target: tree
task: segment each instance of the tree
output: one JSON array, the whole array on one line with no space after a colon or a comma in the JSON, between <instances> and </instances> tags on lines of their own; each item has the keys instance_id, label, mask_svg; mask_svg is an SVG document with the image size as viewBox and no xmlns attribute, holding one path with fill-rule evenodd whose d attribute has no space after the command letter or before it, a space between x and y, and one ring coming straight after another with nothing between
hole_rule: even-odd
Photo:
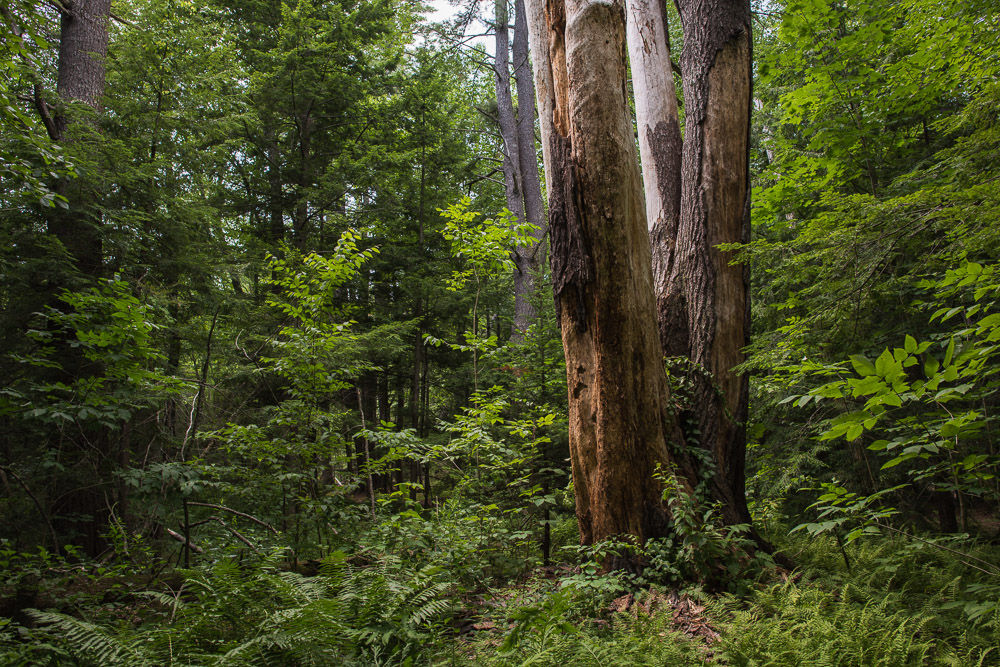
<instances>
[{"instance_id":1,"label":"tree","mask_svg":"<svg viewBox=\"0 0 1000 667\"><path fill-rule=\"evenodd\" d=\"M79 0L70 7L61 9L61 29L58 56L58 71L57 92L60 99L60 109L54 120L53 140L65 142L69 139L71 116L66 105L80 101L95 111L100 109L105 87L106 71L105 61L108 47L111 0ZM73 193L68 192L66 182L59 189L71 199L69 208L51 217L49 223L50 232L61 241L72 257L77 269L87 275L98 276L103 263L99 222L92 219L87 203L91 200L86 190L88 182L86 178L77 181ZM46 103L40 102L39 107L42 114L46 114Z\"/></svg>"},{"instance_id":2,"label":"tree","mask_svg":"<svg viewBox=\"0 0 1000 667\"><path fill-rule=\"evenodd\" d=\"M676 114L654 119L651 114L667 114L672 85L660 84L654 105L640 121L649 155L645 189L663 199L654 225L665 231L652 243L659 273L655 293L643 188L634 149L626 83L624 2L569 0L547 4L544 33L537 30L538 2L531 11L540 109L552 98L547 160L553 281L567 362L571 451L581 537L585 544L623 533L643 540L668 534L671 519L655 474L658 468L675 469L690 491L704 478L711 479L709 501L722 501L725 521L738 524L748 519L742 484L747 383L732 371L746 342L746 283L743 266L729 267L729 257L713 246L742 241L748 228L747 160L750 69L749 4L743 2L679 3L686 39L683 63L688 120L682 160L675 154L680 150ZM690 358L691 402L677 415L661 359L664 353ZM632 19L660 42L660 65L632 62L635 69L670 66L665 27L648 27L658 9L651 7ZM676 239L669 233L673 211L680 212ZM702 466L698 450L708 450L711 463ZM681 176L669 172L681 163Z\"/></svg>"},{"instance_id":3,"label":"tree","mask_svg":"<svg viewBox=\"0 0 1000 667\"><path fill-rule=\"evenodd\" d=\"M748 410L749 380L735 369L744 361L743 349L749 342L749 276L747 266L733 262L734 253L718 248L723 244L747 243L750 239L749 145L751 91L751 33L749 0L720 0L709 4L679 0L678 5L684 30L685 47L681 60L685 105L685 132L681 164L680 219L675 240L665 236L654 239L655 266L662 272L657 279L657 306L661 340L666 356L687 357L694 365L688 376L693 385L685 437L710 454L715 467L712 479L712 498L723 503L723 518L729 523L749 523L744 488L745 433Z\"/></svg>"},{"instance_id":4,"label":"tree","mask_svg":"<svg viewBox=\"0 0 1000 667\"><path fill-rule=\"evenodd\" d=\"M543 218L544 209L538 172L534 130L535 112L535 92L531 75L528 48L528 34L523 0L516 1L517 23L513 41L513 70L516 83L517 105L515 110L511 85L511 45L509 35L509 0L495 0L495 57L494 70L496 77L497 118L502 141L502 163L506 192L507 207L519 222L526 222L536 227L532 235L537 243L513 249L515 266L514 281L515 312L514 333L523 332L534 321L535 311L530 298L535 288L535 278L544 255L542 244L545 234Z\"/></svg>"},{"instance_id":5,"label":"tree","mask_svg":"<svg viewBox=\"0 0 1000 667\"><path fill-rule=\"evenodd\" d=\"M539 97L550 94L553 100L547 166L552 277L566 360L569 401L569 431L578 520L582 542L589 543L620 534L630 534L642 541L666 534L669 520L654 473L658 466L671 466L674 460L669 447L681 444L668 402L667 378L662 366L654 315L653 282L641 184L626 93L625 26L622 2L550 2L546 17L549 34L547 54L535 60L535 67L550 69L552 89L539 88Z\"/></svg>"}]
</instances>

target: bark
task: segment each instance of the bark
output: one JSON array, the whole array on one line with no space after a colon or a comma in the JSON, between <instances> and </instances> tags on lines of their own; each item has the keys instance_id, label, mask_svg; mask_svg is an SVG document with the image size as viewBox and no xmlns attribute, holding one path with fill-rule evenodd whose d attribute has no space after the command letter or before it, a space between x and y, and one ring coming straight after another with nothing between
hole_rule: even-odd
<instances>
[{"instance_id":1,"label":"bark","mask_svg":"<svg viewBox=\"0 0 1000 667\"><path fill-rule=\"evenodd\" d=\"M503 167L507 208L520 220L524 220L524 208L521 185L520 163L518 157L518 132L510 82L510 42L509 38L507 0L495 0L495 59L494 70L496 78L497 117L502 141Z\"/></svg>"},{"instance_id":2,"label":"bark","mask_svg":"<svg viewBox=\"0 0 1000 667\"><path fill-rule=\"evenodd\" d=\"M733 369L744 361L742 349L749 343L749 267L730 264L734 253L718 250L718 244L749 241L749 140L751 93L751 37L749 0L678 1L686 42L681 60L686 111L682 169L680 223L667 277L658 296L658 320L666 354L689 357L694 364L691 418L698 427L689 438L713 454L715 466L712 482L712 497L723 504L723 518L729 523L749 523L744 487L745 437L749 389L747 378Z\"/></svg>"},{"instance_id":3,"label":"bark","mask_svg":"<svg viewBox=\"0 0 1000 667\"><path fill-rule=\"evenodd\" d=\"M551 141L555 94L549 52L549 32L546 14L546 0L518 0L525 3L525 10L518 15L524 17L529 36L529 48L532 68L544 170L546 192L552 192L550 175L552 172L549 146Z\"/></svg>"},{"instance_id":4,"label":"bark","mask_svg":"<svg viewBox=\"0 0 1000 667\"><path fill-rule=\"evenodd\" d=\"M520 175L525 221L535 226L535 230L532 234L536 242L530 247L515 250L515 334L520 335L536 318L536 310L532 297L535 291L535 280L545 255L544 239L546 234L545 216L537 160L537 151L535 143L535 88L532 78L529 54L529 38L524 0L515 0L516 24L513 41L513 69L518 101L516 122L518 171Z\"/></svg>"},{"instance_id":5,"label":"bark","mask_svg":"<svg viewBox=\"0 0 1000 667\"><path fill-rule=\"evenodd\" d=\"M89 107L94 114L99 113L104 92L111 0L76 0L69 9L62 8L57 68L57 92L61 102L50 129L54 139L64 145L78 144L84 149L82 141L94 119L93 115L80 122L69 106L78 103ZM100 195L95 186L99 181L83 171L77 179L63 179L54 189L68 201L67 209L56 208L46 212L48 231L65 249L72 266L70 274L56 275L47 287L46 303L56 308L66 308L57 299L62 288L75 288L80 277L90 281L104 272L101 221L96 203L100 201ZM56 519L60 529L81 534L78 541L89 555L97 555L105 546L104 534L109 521L108 498L99 487L92 485L68 492L55 501L52 516L89 516L89 520L72 522L67 518ZM87 437L87 445L81 445L84 454L78 466L93 457L94 474L100 481L109 481L110 471L128 460L128 452L121 447L117 450L112 446L108 430L103 426ZM100 365L87 360L80 349L60 334L54 340L57 347L60 381L85 379L102 373Z\"/></svg>"},{"instance_id":6,"label":"bark","mask_svg":"<svg viewBox=\"0 0 1000 667\"><path fill-rule=\"evenodd\" d=\"M526 212L519 142L522 136L512 97L510 70L510 50L508 0L495 0L495 59L494 68L496 79L497 118L502 142L502 168L504 176L506 206L519 222L526 220ZM520 248L514 250L513 257L515 265L514 276L515 315L514 324L514 338L527 327L534 315L529 296L533 290L533 275L531 269L530 255ZM535 145L532 137L531 146Z\"/></svg>"},{"instance_id":7,"label":"bark","mask_svg":"<svg viewBox=\"0 0 1000 667\"><path fill-rule=\"evenodd\" d=\"M299 148L300 170L297 196L298 196L294 215L293 234L294 243L298 249L303 250L308 246L309 218L309 210L308 193L311 186L312 152L311 144L313 120L308 110L297 120L299 136Z\"/></svg>"},{"instance_id":8,"label":"bark","mask_svg":"<svg viewBox=\"0 0 1000 667\"><path fill-rule=\"evenodd\" d=\"M630 1L632 58L647 191L653 201L645 201L635 152L625 76L626 0L528 0L539 109L546 110L542 122L549 206L552 278L567 364L570 446L581 538L586 543L625 533L642 540L667 534L670 519L654 474L659 466L672 468L688 491L707 478L711 500L723 503L723 518L728 524L749 522L743 483L748 384L733 368L742 362L749 329L746 268L730 265L731 254L716 249L719 244L747 241L749 226L750 13L746 0L680 1L686 41L681 66L685 82L686 135L681 143L663 8L637 0ZM694 395L687 414L673 415L662 359L663 353L692 359ZM691 444L710 450L715 465L704 471Z\"/></svg>"},{"instance_id":9,"label":"bark","mask_svg":"<svg viewBox=\"0 0 1000 667\"><path fill-rule=\"evenodd\" d=\"M544 60L535 60L536 67L548 67L553 87L552 129L548 154L549 212L552 275L567 365L570 449L581 538L586 544L619 534L631 534L641 541L667 533L668 516L661 499L661 484L653 478L657 466L671 466L668 438L679 443L669 410L665 371L660 363L660 346L655 323L651 262L642 190L627 97L623 1L550 0L547 7L548 51Z\"/></svg>"},{"instance_id":10,"label":"bark","mask_svg":"<svg viewBox=\"0 0 1000 667\"><path fill-rule=\"evenodd\" d=\"M57 91L63 102L82 102L99 111L105 88L105 60L107 53L111 0L75 0L69 11L61 11L61 27L58 63ZM56 130L60 138L64 137L69 124L69 117L63 112L55 118Z\"/></svg>"},{"instance_id":11,"label":"bark","mask_svg":"<svg viewBox=\"0 0 1000 667\"><path fill-rule=\"evenodd\" d=\"M631 67L646 206L647 224L650 234L655 292L661 294L666 290L665 281L669 274L680 215L682 142L670 51L666 5L652 0L627 0L627 40Z\"/></svg>"},{"instance_id":12,"label":"bark","mask_svg":"<svg viewBox=\"0 0 1000 667\"><path fill-rule=\"evenodd\" d=\"M283 197L282 178L280 168L280 153L276 137L269 131L267 139L267 154L268 202L269 224L267 232L267 239L271 242L273 252L278 252L278 245L284 240L285 234L283 207Z\"/></svg>"},{"instance_id":13,"label":"bark","mask_svg":"<svg viewBox=\"0 0 1000 667\"><path fill-rule=\"evenodd\" d=\"M60 44L58 54L57 92L64 105L54 120L54 140L67 144L73 138L69 131L72 119L65 105L74 102L81 102L99 112L104 92L106 75L105 62L108 45L108 28L111 0L76 0L70 10L61 12ZM80 272L88 276L98 276L102 270L103 258L99 220L94 220L87 204L94 196L88 191L86 179L80 178L73 182L63 181L56 189L70 201L68 210L55 212L49 219L49 230L65 247Z\"/></svg>"}]
</instances>

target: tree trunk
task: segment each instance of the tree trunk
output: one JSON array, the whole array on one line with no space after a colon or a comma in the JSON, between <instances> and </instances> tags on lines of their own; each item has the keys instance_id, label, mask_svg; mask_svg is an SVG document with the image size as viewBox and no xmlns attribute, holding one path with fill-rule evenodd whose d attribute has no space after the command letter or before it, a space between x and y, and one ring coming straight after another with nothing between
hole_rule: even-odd
<instances>
[{"instance_id":1,"label":"tree trunk","mask_svg":"<svg viewBox=\"0 0 1000 667\"><path fill-rule=\"evenodd\" d=\"M545 255L544 241L546 233L545 214L538 168L535 140L535 88L532 78L529 54L529 38L524 0L515 0L516 26L513 41L513 68L518 99L516 125L518 170L520 175L525 221L537 227L532 235L535 239L534 246L517 248L515 252L516 271L514 284L515 300L514 336L519 336L535 320L536 310L532 299L535 289L535 279Z\"/></svg>"},{"instance_id":2,"label":"tree trunk","mask_svg":"<svg viewBox=\"0 0 1000 667\"><path fill-rule=\"evenodd\" d=\"M692 362L693 400L689 410L698 432L689 438L711 453L715 466L712 484L712 499L721 502L726 523L748 523L750 518L745 499L745 441L749 390L747 378L733 369L744 361L743 349L749 342L749 269L743 265L730 265L734 253L718 250L719 243L748 243L750 226L749 147L751 95L751 37L749 0L678 1L686 40L681 61L686 113L682 168L680 222L673 253L663 253L672 261L658 296L658 315L661 337L667 355L688 357Z\"/></svg>"},{"instance_id":3,"label":"tree trunk","mask_svg":"<svg viewBox=\"0 0 1000 667\"><path fill-rule=\"evenodd\" d=\"M70 9L61 11L61 26L58 62L57 92L63 103L82 102L98 112L104 93L106 74L105 61L108 45L108 28L111 0L75 0ZM56 211L49 219L49 230L63 245L73 259L76 268L85 275L98 276L101 272L103 257L99 222L93 219L87 202L93 197L87 191L87 179L81 178L74 181L62 181L57 190L70 201L68 210ZM70 142L71 116L64 107L55 118L55 140L64 143Z\"/></svg>"},{"instance_id":4,"label":"tree trunk","mask_svg":"<svg viewBox=\"0 0 1000 667\"><path fill-rule=\"evenodd\" d=\"M711 500L723 503L723 518L728 524L749 522L743 483L748 386L735 371L749 336L746 267L728 265L732 255L716 249L717 244L747 241L749 226L748 151L750 96L750 5L743 0L683 1L686 135L681 146L664 13L659 6L637 2L631 8L632 58L647 189L651 201L643 200L627 96L624 51L626 24L624 0L528 0L540 109L551 98L548 146L545 153L553 283L567 364L571 453L581 539L587 543L626 533L642 541L668 533L669 517L655 473L658 467L671 468L689 491L708 478ZM685 415L673 415L662 359L663 353L692 359L694 395ZM711 451L714 466L704 471L691 443ZM657 266L655 297L652 269Z\"/></svg>"},{"instance_id":5,"label":"tree trunk","mask_svg":"<svg viewBox=\"0 0 1000 667\"><path fill-rule=\"evenodd\" d=\"M57 92L64 102L83 102L95 110L99 110L104 93L106 75L105 60L107 53L111 0L75 0L68 10L61 11L61 26L58 65ZM69 125L69 116L63 111L58 114L55 120L58 137L62 140Z\"/></svg>"},{"instance_id":6,"label":"tree trunk","mask_svg":"<svg viewBox=\"0 0 1000 667\"><path fill-rule=\"evenodd\" d=\"M526 213L519 142L521 135L519 124L513 103L510 76L510 49L508 0L495 0L495 55L494 70L496 77L497 119L502 141L502 166L504 177L506 205L518 222L526 221ZM528 298L533 288L533 282L530 263L523 249L514 249L514 289L515 305L514 338L527 327L533 317L533 309ZM532 136L531 146L535 145Z\"/></svg>"},{"instance_id":7,"label":"tree trunk","mask_svg":"<svg viewBox=\"0 0 1000 667\"><path fill-rule=\"evenodd\" d=\"M668 439L679 442L668 407L667 387L655 322L651 262L642 191L627 97L623 1L549 0L546 14L549 38L547 58L534 61L536 67L549 67L553 88L552 132L549 149L549 215L552 275L566 359L569 396L569 438L581 541L591 543L615 535L629 534L641 541L667 533L669 517L662 502L661 485L653 476L658 466L671 466Z\"/></svg>"},{"instance_id":8,"label":"tree trunk","mask_svg":"<svg viewBox=\"0 0 1000 667\"><path fill-rule=\"evenodd\" d=\"M627 4L627 38L631 68L646 205L647 224L650 234L655 292L661 295L665 290L665 281L669 273L680 215L682 142L670 51L666 5L648 0L630 0Z\"/></svg>"}]
</instances>

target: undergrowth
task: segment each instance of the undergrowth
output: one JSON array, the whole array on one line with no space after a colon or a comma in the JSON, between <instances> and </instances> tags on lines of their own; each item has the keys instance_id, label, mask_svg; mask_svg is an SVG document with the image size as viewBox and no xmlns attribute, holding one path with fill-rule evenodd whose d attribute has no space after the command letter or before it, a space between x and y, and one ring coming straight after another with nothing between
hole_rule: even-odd
<instances>
[{"instance_id":1,"label":"undergrowth","mask_svg":"<svg viewBox=\"0 0 1000 667\"><path fill-rule=\"evenodd\" d=\"M316 577L283 571L283 553L254 560L232 556L177 572L176 585L133 594L127 619L86 612L27 611L28 620L0 624L0 665L390 665L601 666L711 664L736 666L833 665L844 667L943 665L961 667L1000 666L1000 621L996 578L967 564L996 562L997 547L935 538L858 540L850 545L852 566L849 572L827 538L793 540L784 546L800 565L799 571L775 573L767 582L751 583L738 594L710 594L702 590L623 589L621 577L561 567L541 571L533 578L488 589L463 589L457 573L395 556L348 556L338 551L320 563Z\"/></svg>"}]
</instances>

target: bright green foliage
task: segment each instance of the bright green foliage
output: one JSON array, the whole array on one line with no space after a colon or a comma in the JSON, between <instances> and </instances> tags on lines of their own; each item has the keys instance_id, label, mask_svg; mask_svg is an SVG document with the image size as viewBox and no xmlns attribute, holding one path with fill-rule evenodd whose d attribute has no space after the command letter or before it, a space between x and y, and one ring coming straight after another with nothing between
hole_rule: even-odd
<instances>
[{"instance_id":1,"label":"bright green foliage","mask_svg":"<svg viewBox=\"0 0 1000 667\"><path fill-rule=\"evenodd\" d=\"M447 221L440 233L451 243L451 254L462 262L463 269L454 271L452 277L447 283L449 291L461 291L472 283L474 294L471 316L472 328L464 332L465 344L451 344L451 348L457 351L472 351L473 361L474 389L478 391L480 354L497 351L498 335L480 336L480 303L487 286L498 292L495 283L507 284L515 267L512 253L518 248L530 247L536 240L531 234L537 228L530 223L514 221L511 212L505 208L496 219L480 219L481 213L468 210L471 205L471 199L465 196L460 202L440 211L442 217ZM439 346L445 342L427 335L427 343Z\"/></svg>"},{"instance_id":2,"label":"bright green foliage","mask_svg":"<svg viewBox=\"0 0 1000 667\"><path fill-rule=\"evenodd\" d=\"M342 522L350 527L358 519L356 509L343 495L356 487L357 479L349 472L338 479L341 489L333 493L322 480L332 466L343 465L346 439L343 430L350 421L352 399L344 400L358 374L373 367L360 356L366 339L381 338L381 345L391 345L390 339L398 338L398 328L386 326L372 332L356 333L338 298L338 291L377 253L377 249L359 250L357 233L346 231L329 257L313 253L303 256L288 248L284 259L272 258L269 265L272 277L267 282L279 289L267 303L281 314L285 323L278 331L271 356L261 356L261 362L281 379L283 399L271 410L263 424L230 424L210 435L223 444L231 458L223 465L205 465L203 472L221 492L265 504L287 502L289 494L298 507L291 530L297 535ZM233 458L246 463L244 468L232 466ZM298 551L301 547L297 539L292 545Z\"/></svg>"},{"instance_id":3,"label":"bright green foliage","mask_svg":"<svg viewBox=\"0 0 1000 667\"><path fill-rule=\"evenodd\" d=\"M723 643L725 655L733 665L788 665L890 666L924 665L932 654L933 642L921 637L929 620L893 611L886 600L874 600L849 585L845 586L837 597L816 587L799 587L793 584L775 585L756 596L749 610L743 610L740 603L731 604L732 621ZM808 628L807 633L796 629Z\"/></svg>"},{"instance_id":4,"label":"bright green foliage","mask_svg":"<svg viewBox=\"0 0 1000 667\"><path fill-rule=\"evenodd\" d=\"M906 471L906 482L958 496L964 508L965 498L981 498L995 503L1000 496L996 482L998 460L989 443L994 419L988 401L995 391L1000 318L994 311L999 288L994 266L968 262L960 268L948 271L944 279L925 284L935 290L935 303L956 302L960 304L937 308L929 320L943 323L959 315L963 322L952 330L930 335L936 342L920 342L906 334L902 347L884 350L874 362L862 355L852 355L850 361L829 365L806 363L783 368L799 376L828 380L803 395L783 399L801 408L813 402L832 401L843 407L840 414L832 418L819 440L864 440L871 451L884 452L887 458L881 466L880 483L899 479L898 471ZM871 514L867 505L878 497L899 490L903 485L884 488L854 503L855 495L836 485L829 485L827 496L833 493L837 499L822 514L865 511L869 519L846 534L848 543L862 532L875 531L872 522L894 513L884 510ZM810 525L809 531L832 529L849 518L845 516Z\"/></svg>"},{"instance_id":5,"label":"bright green foliage","mask_svg":"<svg viewBox=\"0 0 1000 667\"><path fill-rule=\"evenodd\" d=\"M477 287L487 279L505 276L515 268L511 253L516 249L529 247L536 241L532 234L538 228L534 225L523 221L515 224L510 211L504 208L497 218L480 220L481 214L470 210L471 200L466 196L459 202L439 212L447 221L441 233L451 244L452 255L462 260L467 268L455 272L449 283L449 289L461 291L472 279Z\"/></svg>"},{"instance_id":6,"label":"bright green foliage","mask_svg":"<svg viewBox=\"0 0 1000 667\"><path fill-rule=\"evenodd\" d=\"M280 298L267 300L267 304L283 314L286 324L280 328L276 345L277 356L261 358L287 381L293 398L313 402L328 400L329 395L351 386L343 379L354 376L360 369L347 364L356 336L350 330L353 322L338 322L344 315L335 291L356 274L359 268L377 253L379 249L357 250L357 232L345 231L328 258L312 252L300 258L292 252L286 259L270 258L268 266L272 277L265 282L280 289Z\"/></svg>"}]
</instances>

